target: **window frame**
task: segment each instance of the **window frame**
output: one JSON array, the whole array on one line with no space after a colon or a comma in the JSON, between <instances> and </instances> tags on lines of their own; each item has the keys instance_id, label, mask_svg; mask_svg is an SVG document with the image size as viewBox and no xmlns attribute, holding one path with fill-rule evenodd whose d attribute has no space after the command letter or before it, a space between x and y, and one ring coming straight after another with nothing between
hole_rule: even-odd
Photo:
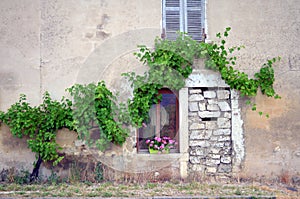
<instances>
[{"instance_id":1,"label":"window frame","mask_svg":"<svg viewBox=\"0 0 300 199\"><path fill-rule=\"evenodd\" d=\"M158 94L174 94L176 98L176 121L176 132L175 137L171 138L174 139L175 139L177 143L178 143L176 148L171 150L170 152L173 153L179 153L180 149L180 135L179 130L180 126L179 123L180 119L179 110L179 92L177 91L172 90L168 88L161 88L160 90L159 88ZM139 141L140 129L139 127L136 131L136 144L137 152L140 153L148 152L148 150L146 149L140 149ZM156 124L160 124L160 106L156 106ZM160 133L160 126L156 125L155 132L155 136L161 136ZM159 105L160 104L160 100L158 104L155 105Z\"/></svg>"},{"instance_id":2,"label":"window frame","mask_svg":"<svg viewBox=\"0 0 300 199\"><path fill-rule=\"evenodd\" d=\"M175 0L162 0L162 33L161 37L164 39L166 38L172 40L176 39L177 38L171 35L175 33L171 33L170 37L168 37L167 22L167 11L179 11L179 30L176 31L178 31L187 33L189 36L188 26L189 28L188 11L189 10L199 10L201 13L201 18L200 25L201 23L200 32L201 30L199 37L202 39L195 39L198 41L204 42L206 38L205 29L205 17L206 13L205 4L205 0L199 0L200 6L201 7L195 8L188 8L188 2L193 3L191 2L196 0L176 0L174 1L179 1L179 7L166 7L167 1L170 1L170 3ZM193 35L189 35L193 37L197 37Z\"/></svg>"}]
</instances>

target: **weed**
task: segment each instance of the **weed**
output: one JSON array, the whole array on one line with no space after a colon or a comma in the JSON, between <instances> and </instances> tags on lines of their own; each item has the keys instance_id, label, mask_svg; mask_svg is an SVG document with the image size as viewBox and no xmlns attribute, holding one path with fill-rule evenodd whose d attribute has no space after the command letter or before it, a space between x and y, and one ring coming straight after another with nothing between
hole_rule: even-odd
<instances>
[{"instance_id":1,"label":"weed","mask_svg":"<svg viewBox=\"0 0 300 199\"><path fill-rule=\"evenodd\" d=\"M241 188L237 188L235 192L233 193L236 195L242 195L242 193L240 189Z\"/></svg>"},{"instance_id":2,"label":"weed","mask_svg":"<svg viewBox=\"0 0 300 199\"><path fill-rule=\"evenodd\" d=\"M95 173L95 178L96 182L100 182L103 181L104 177L103 176L103 169L102 164L103 163L99 162L96 164Z\"/></svg>"},{"instance_id":3,"label":"weed","mask_svg":"<svg viewBox=\"0 0 300 199\"><path fill-rule=\"evenodd\" d=\"M155 188L156 186L157 188L157 184L153 183L147 183L146 186L146 188L151 189Z\"/></svg>"},{"instance_id":4,"label":"weed","mask_svg":"<svg viewBox=\"0 0 300 199\"><path fill-rule=\"evenodd\" d=\"M77 162L73 162L75 163L72 163L69 169L68 181L71 183L75 183L80 181L80 168L77 164Z\"/></svg>"},{"instance_id":5,"label":"weed","mask_svg":"<svg viewBox=\"0 0 300 199\"><path fill-rule=\"evenodd\" d=\"M48 182L53 185L54 185L58 184L60 180L59 179L58 175L54 172L52 171L50 176L48 178Z\"/></svg>"},{"instance_id":6,"label":"weed","mask_svg":"<svg viewBox=\"0 0 300 199\"><path fill-rule=\"evenodd\" d=\"M24 170L22 169L14 178L14 182L21 185L26 184L28 184L30 181L30 172L26 170Z\"/></svg>"},{"instance_id":7,"label":"weed","mask_svg":"<svg viewBox=\"0 0 300 199\"><path fill-rule=\"evenodd\" d=\"M105 192L101 195L104 197L112 197L114 195L110 192Z\"/></svg>"}]
</instances>

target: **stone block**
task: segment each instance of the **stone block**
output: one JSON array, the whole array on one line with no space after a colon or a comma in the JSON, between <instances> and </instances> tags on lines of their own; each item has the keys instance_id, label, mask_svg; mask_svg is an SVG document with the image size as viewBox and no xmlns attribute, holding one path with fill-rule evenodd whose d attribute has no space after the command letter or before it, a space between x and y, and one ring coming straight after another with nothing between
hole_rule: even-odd
<instances>
[{"instance_id":1,"label":"stone block","mask_svg":"<svg viewBox=\"0 0 300 199\"><path fill-rule=\"evenodd\" d=\"M219 154L220 150L221 149L215 148L211 148L210 151L212 154Z\"/></svg>"},{"instance_id":2,"label":"stone block","mask_svg":"<svg viewBox=\"0 0 300 199\"><path fill-rule=\"evenodd\" d=\"M225 157L221 157L221 163L223 163L227 164L231 163L232 160L230 156L223 156Z\"/></svg>"},{"instance_id":3,"label":"stone block","mask_svg":"<svg viewBox=\"0 0 300 199\"><path fill-rule=\"evenodd\" d=\"M217 127L217 122L215 121L206 121L206 129L210 130L217 129L218 125Z\"/></svg>"},{"instance_id":4,"label":"stone block","mask_svg":"<svg viewBox=\"0 0 300 199\"><path fill-rule=\"evenodd\" d=\"M221 157L221 155L217 154L212 154L211 153L210 158L215 159L220 159Z\"/></svg>"},{"instance_id":5,"label":"stone block","mask_svg":"<svg viewBox=\"0 0 300 199\"><path fill-rule=\"evenodd\" d=\"M190 130L194 130L205 129L205 124L201 123L192 123L189 128Z\"/></svg>"},{"instance_id":6,"label":"stone block","mask_svg":"<svg viewBox=\"0 0 300 199\"><path fill-rule=\"evenodd\" d=\"M217 172L217 168L215 167L207 167L206 169L207 173L216 173Z\"/></svg>"},{"instance_id":7,"label":"stone block","mask_svg":"<svg viewBox=\"0 0 300 199\"><path fill-rule=\"evenodd\" d=\"M210 111L216 111L220 110L219 106L216 104L208 104L207 106L207 110Z\"/></svg>"},{"instance_id":8,"label":"stone block","mask_svg":"<svg viewBox=\"0 0 300 199\"><path fill-rule=\"evenodd\" d=\"M218 138L220 137L216 136L211 136L210 141L218 141Z\"/></svg>"},{"instance_id":9,"label":"stone block","mask_svg":"<svg viewBox=\"0 0 300 199\"><path fill-rule=\"evenodd\" d=\"M232 116L231 112L225 112L224 115L225 118L231 118ZM200 108L199 110L201 110Z\"/></svg>"},{"instance_id":10,"label":"stone block","mask_svg":"<svg viewBox=\"0 0 300 199\"><path fill-rule=\"evenodd\" d=\"M190 139L193 140L200 140L204 139L205 140L210 138L212 134L212 131L210 130L203 130L199 131L192 131L190 135Z\"/></svg>"},{"instance_id":11,"label":"stone block","mask_svg":"<svg viewBox=\"0 0 300 199\"><path fill-rule=\"evenodd\" d=\"M205 102L199 102L198 107L199 105L199 110L202 111L206 111L206 106Z\"/></svg>"},{"instance_id":12,"label":"stone block","mask_svg":"<svg viewBox=\"0 0 300 199\"><path fill-rule=\"evenodd\" d=\"M191 165L190 164L190 169L191 171L195 171L199 172L203 171L203 169L202 165L198 165L195 164Z\"/></svg>"},{"instance_id":13,"label":"stone block","mask_svg":"<svg viewBox=\"0 0 300 199\"><path fill-rule=\"evenodd\" d=\"M221 114L222 113L218 111L214 112L210 111L199 111L198 114L200 117L201 118L216 118L220 116Z\"/></svg>"},{"instance_id":14,"label":"stone block","mask_svg":"<svg viewBox=\"0 0 300 199\"><path fill-rule=\"evenodd\" d=\"M218 105L221 111L225 112L226 111L230 111L231 109L229 104L225 101L220 101L219 100Z\"/></svg>"},{"instance_id":15,"label":"stone block","mask_svg":"<svg viewBox=\"0 0 300 199\"><path fill-rule=\"evenodd\" d=\"M207 100L208 104L218 104L218 100L214 99L209 99Z\"/></svg>"},{"instance_id":16,"label":"stone block","mask_svg":"<svg viewBox=\"0 0 300 199\"><path fill-rule=\"evenodd\" d=\"M227 118L218 118L217 121L218 127L221 128L230 128L231 126L231 120Z\"/></svg>"},{"instance_id":17,"label":"stone block","mask_svg":"<svg viewBox=\"0 0 300 199\"><path fill-rule=\"evenodd\" d=\"M190 163L194 164L198 164L202 161L200 161L200 157L194 156L190 156Z\"/></svg>"},{"instance_id":18,"label":"stone block","mask_svg":"<svg viewBox=\"0 0 300 199\"><path fill-rule=\"evenodd\" d=\"M230 93L230 91L226 90L218 90L217 93L217 98L220 99L229 99Z\"/></svg>"},{"instance_id":19,"label":"stone block","mask_svg":"<svg viewBox=\"0 0 300 199\"><path fill-rule=\"evenodd\" d=\"M190 154L190 155L195 156L201 156L202 157L206 155L205 150L203 148L197 147L193 149L191 149Z\"/></svg>"},{"instance_id":20,"label":"stone block","mask_svg":"<svg viewBox=\"0 0 300 199\"><path fill-rule=\"evenodd\" d=\"M189 92L189 94L197 94L202 93L202 90L200 89L190 89Z\"/></svg>"},{"instance_id":21,"label":"stone block","mask_svg":"<svg viewBox=\"0 0 300 199\"><path fill-rule=\"evenodd\" d=\"M231 137L229 136L222 136L218 138L219 143L220 142L231 141Z\"/></svg>"},{"instance_id":22,"label":"stone block","mask_svg":"<svg viewBox=\"0 0 300 199\"><path fill-rule=\"evenodd\" d=\"M199 110L198 105L198 103L196 102L190 102L188 106L189 107L189 111L194 112Z\"/></svg>"},{"instance_id":23,"label":"stone block","mask_svg":"<svg viewBox=\"0 0 300 199\"><path fill-rule=\"evenodd\" d=\"M211 99L216 98L216 92L214 91L205 91L203 92L204 98L208 98Z\"/></svg>"},{"instance_id":24,"label":"stone block","mask_svg":"<svg viewBox=\"0 0 300 199\"><path fill-rule=\"evenodd\" d=\"M199 94L194 94L190 96L189 99L190 102L196 101L200 101L205 99L204 98L203 95Z\"/></svg>"},{"instance_id":25,"label":"stone block","mask_svg":"<svg viewBox=\"0 0 300 199\"><path fill-rule=\"evenodd\" d=\"M193 147L193 146L198 147L196 146L201 147L205 148L210 146L210 143L207 141L197 141L193 140L189 142L189 145Z\"/></svg>"},{"instance_id":26,"label":"stone block","mask_svg":"<svg viewBox=\"0 0 300 199\"><path fill-rule=\"evenodd\" d=\"M219 135L217 136L222 135L230 135L231 134L231 130L229 129L218 129L213 131L213 135Z\"/></svg>"},{"instance_id":27,"label":"stone block","mask_svg":"<svg viewBox=\"0 0 300 199\"><path fill-rule=\"evenodd\" d=\"M198 117L198 113L196 112L188 112L188 116L193 118L194 117Z\"/></svg>"},{"instance_id":28,"label":"stone block","mask_svg":"<svg viewBox=\"0 0 300 199\"><path fill-rule=\"evenodd\" d=\"M224 142L218 142L214 144L215 147L222 148L224 147Z\"/></svg>"},{"instance_id":29,"label":"stone block","mask_svg":"<svg viewBox=\"0 0 300 199\"><path fill-rule=\"evenodd\" d=\"M231 164L220 164L218 168L218 172L223 173L230 173L232 170L232 168Z\"/></svg>"},{"instance_id":30,"label":"stone block","mask_svg":"<svg viewBox=\"0 0 300 199\"><path fill-rule=\"evenodd\" d=\"M216 165L220 164L220 159L206 159L205 165L210 166L218 166Z\"/></svg>"}]
</instances>

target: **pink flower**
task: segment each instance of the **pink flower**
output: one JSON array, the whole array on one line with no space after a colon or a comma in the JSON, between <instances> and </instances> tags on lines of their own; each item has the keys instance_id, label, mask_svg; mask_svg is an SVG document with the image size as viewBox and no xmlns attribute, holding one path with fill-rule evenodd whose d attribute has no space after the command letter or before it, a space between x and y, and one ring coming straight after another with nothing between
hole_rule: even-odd
<instances>
[{"instance_id":1,"label":"pink flower","mask_svg":"<svg viewBox=\"0 0 300 199\"><path fill-rule=\"evenodd\" d=\"M159 137L157 139L158 142L161 142L162 139Z\"/></svg>"},{"instance_id":2,"label":"pink flower","mask_svg":"<svg viewBox=\"0 0 300 199\"><path fill-rule=\"evenodd\" d=\"M146 139L146 144L149 144L150 142L149 138L147 141Z\"/></svg>"}]
</instances>

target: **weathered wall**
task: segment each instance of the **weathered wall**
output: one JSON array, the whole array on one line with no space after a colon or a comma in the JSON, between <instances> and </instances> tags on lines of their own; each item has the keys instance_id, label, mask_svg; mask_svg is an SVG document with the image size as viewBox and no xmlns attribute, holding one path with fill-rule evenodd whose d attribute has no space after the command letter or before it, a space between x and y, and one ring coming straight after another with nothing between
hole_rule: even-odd
<instances>
[{"instance_id":1,"label":"weathered wall","mask_svg":"<svg viewBox=\"0 0 300 199\"><path fill-rule=\"evenodd\" d=\"M105 80L110 88L114 90L120 90L123 96L129 95L129 87L119 75L123 72L130 71L143 72L144 68L133 58L132 53L138 44L152 45L154 37L160 35L161 21L161 1L155 0L127 0L55 1L31 1L1 0L0 5L1 16L0 26L0 110L5 110L18 99L19 93L25 93L33 104L38 104L41 100L42 93L47 89L56 100L66 93L64 89L76 83L86 83L94 81ZM266 59L280 55L283 59L275 68L276 79L275 88L282 97L281 100L268 99L260 95L255 98L257 109L270 113L270 119L263 118L245 106L242 99L239 105L244 106L243 113L246 154L242 170L247 175L279 174L286 170L292 173L300 172L300 136L299 132L300 92L300 83L296 80L300 79L299 44L299 37L300 5L297 0L282 1L278 0L263 1L257 0L251 1L229 0L225 1L217 0L207 0L207 14L208 40L215 40L214 33L221 32L228 26L233 27L229 38L229 45L244 45L247 47L236 54L239 58L238 67L248 73L253 75ZM3 136L8 131L1 129L0 136L1 140L0 144L1 154L0 169L10 165L2 154L9 156L16 153L14 146L26 147L24 143L7 148L7 142ZM31 167L33 155L29 152L21 156L31 161L21 164Z\"/></svg>"},{"instance_id":2,"label":"weathered wall","mask_svg":"<svg viewBox=\"0 0 300 199\"><path fill-rule=\"evenodd\" d=\"M243 171L249 175L264 175L279 174L286 171L293 173L300 172L300 158L299 154L300 148L299 120L300 104L300 85L298 80L300 76L300 46L299 31L300 15L300 5L297 0L281 1L282 0L262 1L258 0L250 1L228 0L229 1L209 0L207 6L208 33L209 39L214 40L214 36L216 32L221 32L228 26L233 27L228 40L231 45L245 45L246 48L237 53L239 58L238 67L249 74L253 74L258 71L263 62L268 58L281 56L282 60L275 67L275 88L282 97L281 100L268 99L264 96L259 95L255 99L258 110L269 113L270 119L260 117L257 112L253 112L248 108L243 108L243 114L245 134L245 140L246 156Z\"/></svg>"},{"instance_id":3,"label":"weathered wall","mask_svg":"<svg viewBox=\"0 0 300 199\"><path fill-rule=\"evenodd\" d=\"M0 8L1 14L0 23L0 110L4 111L17 101L20 93L26 94L30 102L34 105L40 104L44 91L49 91L53 98L59 99L65 94L65 89L76 83L88 83L104 80L111 90L121 90L121 94L130 96L130 87L120 74L131 70L141 73L146 69L134 58L133 53L139 44L153 45L153 41L156 36L160 36L161 4L158 0L131 0L121 1L117 0L65 1L12 1L5 0L0 2ZM4 135L10 134L8 129L0 128L0 153L0 170L12 166L12 162L19 162L16 167L32 168L32 164L35 156L27 150L26 143L9 145ZM59 142L64 143L72 142L72 138L65 140L59 135ZM22 150L21 154L17 156L17 150Z\"/></svg>"}]
</instances>

